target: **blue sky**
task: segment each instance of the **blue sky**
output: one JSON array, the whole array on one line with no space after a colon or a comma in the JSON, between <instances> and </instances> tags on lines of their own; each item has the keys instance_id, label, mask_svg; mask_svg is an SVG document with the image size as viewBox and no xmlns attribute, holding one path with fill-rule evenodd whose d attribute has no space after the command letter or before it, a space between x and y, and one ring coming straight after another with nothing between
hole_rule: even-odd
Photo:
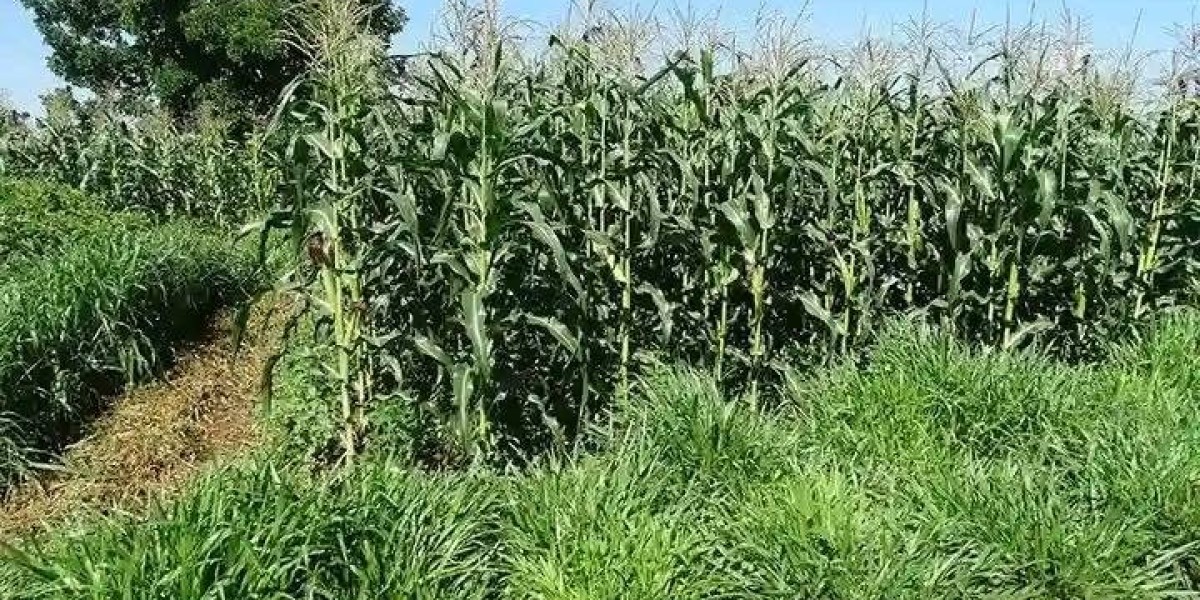
<instances>
[{"instance_id":1,"label":"blue sky","mask_svg":"<svg viewBox=\"0 0 1200 600\"><path fill-rule=\"evenodd\" d=\"M844 0L810 0L809 31L813 37L831 42L852 40L867 28L876 33L887 32L893 24L926 10L938 21L966 21L974 11L979 22L999 24L1011 13L1014 21L1025 21L1032 11L1036 17L1054 18L1065 8L1088 21L1096 44L1102 48L1123 48L1132 38L1134 47L1141 51L1167 50L1172 46L1171 27L1198 19L1198 0L1037 0ZM60 83L45 66L47 51L27 12L17 0L0 0L0 90L20 108L37 112L38 95ZM690 0L690 4L699 12L719 11L720 19L732 30L744 30L753 19L754 9L761 5L791 13L805 4L800 0ZM412 17L408 28L396 42L398 51L412 51L428 41L439 11L441 0L400 0ZM515 17L544 24L553 24L566 15L572 0L504 0L505 12ZM623 7L660 8L689 4L689 0L608 0L608 6Z\"/></svg>"}]
</instances>

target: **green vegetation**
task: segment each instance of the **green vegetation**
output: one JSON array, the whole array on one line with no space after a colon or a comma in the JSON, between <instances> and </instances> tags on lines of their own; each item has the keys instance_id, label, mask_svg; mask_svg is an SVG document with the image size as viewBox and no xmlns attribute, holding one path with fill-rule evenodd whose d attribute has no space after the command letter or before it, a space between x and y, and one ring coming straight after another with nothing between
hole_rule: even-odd
<instances>
[{"instance_id":1,"label":"green vegetation","mask_svg":"<svg viewBox=\"0 0 1200 600\"><path fill-rule=\"evenodd\" d=\"M791 374L779 409L763 413L746 399L723 398L711 377L689 370L655 368L616 415L611 429L595 434L600 453L541 465L519 475L417 474L404 466L373 460L334 475L314 475L269 458L215 473L145 519L116 517L26 546L7 586L20 598L130 597L351 598L854 598L1095 597L1156 598L1196 589L1200 417L1195 409L1200 319L1189 315L1162 321L1144 343L1119 348L1112 361L1096 367L1072 367L1031 354L976 354L948 338L908 327L887 333L864 370L848 363L807 376Z\"/></svg>"},{"instance_id":2,"label":"green vegetation","mask_svg":"<svg viewBox=\"0 0 1200 600\"><path fill-rule=\"evenodd\" d=\"M156 373L216 309L240 298L266 269L278 278L285 347L267 363L269 449L215 470L144 514L98 514L6 547L0 593L23 598L1042 598L1161 598L1200 593L1200 314L1194 313L1200 284L1200 64L1180 66L1158 98L1137 98L1130 64L1110 64L1028 27L941 40L931 23L912 23L900 51L875 40L831 57L803 44L785 21L763 22L756 51L742 52L690 29L674 41L637 20L586 13L531 57L511 38L493 3L452 2L461 21L443 51L401 60L387 55L372 2L312 0L290 25L305 71L281 92L271 123L244 131L211 114L185 124L162 113L127 115L128 105L55 98L45 120L0 128L0 173L61 183L0 182L0 474L10 481L39 456L61 450L114 391ZM244 17L249 28L286 3L181 3L159 17L192 22L191 9ZM259 237L257 268L230 231ZM170 105L171 87L149 76L143 83ZM137 36L96 51L139 52ZM65 3L27 0L66 15ZM86 19L129 19L102 11Z\"/></svg>"},{"instance_id":3,"label":"green vegetation","mask_svg":"<svg viewBox=\"0 0 1200 600\"><path fill-rule=\"evenodd\" d=\"M114 210L137 210L160 220L184 215L233 228L268 204L279 177L263 135L254 133L243 140L230 139L230 122L210 116L185 125L171 120L159 112L130 117L108 102L80 103L68 95L55 95L47 100L47 115L34 127L21 124L7 130L0 129L0 175L56 182L83 191L93 203Z\"/></svg>"},{"instance_id":4,"label":"green vegetation","mask_svg":"<svg viewBox=\"0 0 1200 600\"><path fill-rule=\"evenodd\" d=\"M256 270L249 254L230 245L229 237L183 221L156 226L135 215L111 214L88 207L83 197L74 192L37 184L6 182L0 185L0 215L4 215L0 244L7 248L0 286L0 407L6 417L0 475L6 487L32 457L62 448L103 404L105 398L127 383L145 379L170 362L171 348L179 341L197 336L215 310L245 296L255 283Z\"/></svg>"},{"instance_id":5,"label":"green vegetation","mask_svg":"<svg viewBox=\"0 0 1200 600\"><path fill-rule=\"evenodd\" d=\"M483 13L465 50L412 61L398 74L352 1L326 0L323 12L303 30L316 66L283 102L283 191L263 230L287 231L296 252L288 282L316 324L314 340L329 359L323 373L344 461L370 446L368 414L403 402L434 424L418 447L434 447L438 462L505 464L569 440L612 401L627 398L633 378L651 355L705 367L732 393L748 391L770 403L787 360L826 365L863 348L888 318L915 314L978 347L1009 349L1038 345L1067 360L1087 361L1163 309L1189 305L1196 288L1200 103L1185 85L1150 103L1135 100L1126 80L1043 47L1015 48L1006 37L941 57L924 37L900 60L876 64L869 53L817 62L783 36L760 56L728 56L718 45L672 48L667 62L647 63L650 52L622 22L597 22L588 35L556 35L538 60L523 55Z\"/></svg>"},{"instance_id":6,"label":"green vegetation","mask_svg":"<svg viewBox=\"0 0 1200 600\"><path fill-rule=\"evenodd\" d=\"M100 222L110 224L116 228L133 231L148 228L149 222L142 216L131 213L116 214L105 210L85 195L71 188L29 180L0 179L0 266L8 267L13 262L56 253L67 245L93 233ZM6 268L0 277L11 275L12 271Z\"/></svg>"}]
</instances>

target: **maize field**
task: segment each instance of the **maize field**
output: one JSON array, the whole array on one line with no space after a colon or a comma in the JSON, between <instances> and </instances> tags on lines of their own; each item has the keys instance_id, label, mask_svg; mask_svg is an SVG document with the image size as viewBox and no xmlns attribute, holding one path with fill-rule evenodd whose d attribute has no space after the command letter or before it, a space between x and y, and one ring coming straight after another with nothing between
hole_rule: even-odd
<instances>
[{"instance_id":1,"label":"maize field","mask_svg":"<svg viewBox=\"0 0 1200 600\"><path fill-rule=\"evenodd\" d=\"M429 52L392 56L362 0L301 0L284 15L310 69L284 89L272 114L232 120L201 113L184 119L102 94L82 103L58 94L40 120L0 119L0 596L27 598L637 598L1181 598L1200 591L1200 377L1200 26L1188 30L1162 82L1147 82L1138 58L1090 51L1071 19L1057 35L1041 24L950 27L913 19L894 40L869 37L841 49L816 46L789 17L759 18L747 45L677 9L678 27L661 28L647 14L604 13L585 0L581 16L546 35L524 36L492 0L449 0L448 29ZM168 475L121 497L89 496L87 466L72 451L124 447L132 430L139 448L170 446L126 471ZM188 341L211 357L248 339L261 343L237 369L191 369L188 386L166 367L189 360ZM163 406L150 388L169 394L168 426L202 423L208 436L157 437L135 408ZM129 407L120 393L161 375L116 428L105 428L106 410ZM257 387L263 396L221 413L211 395ZM232 332L211 328L213 316L233 305ZM216 437L231 454L201 452ZM6 538L9 521L34 528Z\"/></svg>"},{"instance_id":2,"label":"maize field","mask_svg":"<svg viewBox=\"0 0 1200 600\"><path fill-rule=\"evenodd\" d=\"M317 321L316 334L334 350L328 380L341 414L343 451L351 457L363 442L370 409L381 402L413 402L435 415L459 460L474 460L516 440L563 441L602 410L607 398L628 398L635 372L655 358L702 365L730 390L768 399L784 363L827 364L862 348L887 319L914 318L939 325L974 346L999 350L1036 346L1070 361L1099 358L1107 341L1134 333L1136 323L1189 302L1196 286L1200 105L1186 79L1151 101L1139 100L1121 79L1085 61L1072 68L1054 67L1045 55L1007 43L978 60L950 60L920 43L906 61L839 63L780 42L756 58L731 57L715 46L682 47L657 62L641 61L637 41L598 27L583 36L552 36L544 53L531 60L507 42L499 28L477 27L468 50L390 62L379 43L358 33L359 14L345 2L331 2L303 35L318 63L312 77L298 82L281 103L279 131L286 131L282 201L261 227L288 231L298 256L291 289L301 290Z\"/></svg>"},{"instance_id":3,"label":"maize field","mask_svg":"<svg viewBox=\"0 0 1200 600\"><path fill-rule=\"evenodd\" d=\"M83 105L71 97L53 96L46 103L46 114L36 128L7 127L0 121L0 176L35 178L77 188L110 209L134 210L156 216L160 220L177 216L202 218L228 228L236 228L247 215L268 205L276 183L276 170L260 135L231 136L230 125L218 117L200 117L195 123L183 124L172 121L166 113L149 112L134 119L106 100Z\"/></svg>"}]
</instances>

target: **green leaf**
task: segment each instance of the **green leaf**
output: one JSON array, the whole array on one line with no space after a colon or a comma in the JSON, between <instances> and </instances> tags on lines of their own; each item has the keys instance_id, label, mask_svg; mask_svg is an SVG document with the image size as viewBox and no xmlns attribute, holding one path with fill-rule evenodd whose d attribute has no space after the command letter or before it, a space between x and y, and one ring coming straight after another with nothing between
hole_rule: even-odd
<instances>
[{"instance_id":1,"label":"green leaf","mask_svg":"<svg viewBox=\"0 0 1200 600\"><path fill-rule=\"evenodd\" d=\"M337 160L343 158L343 146L339 143L330 139L323 133L314 133L304 136L305 141L309 144L319 149L323 155L330 160Z\"/></svg>"},{"instance_id":2,"label":"green leaf","mask_svg":"<svg viewBox=\"0 0 1200 600\"><path fill-rule=\"evenodd\" d=\"M631 210L631 197L615 182L604 182L605 189L607 190L608 197L612 203L623 211L628 212Z\"/></svg>"},{"instance_id":3,"label":"green leaf","mask_svg":"<svg viewBox=\"0 0 1200 600\"><path fill-rule=\"evenodd\" d=\"M769 230L774 226L775 221L772 209L772 204L771 199L766 189L766 183L758 174L754 174L752 181L753 193L752 198L754 205L756 221L762 230Z\"/></svg>"},{"instance_id":4,"label":"green leaf","mask_svg":"<svg viewBox=\"0 0 1200 600\"><path fill-rule=\"evenodd\" d=\"M435 360L448 370L453 368L453 362L449 355L436 343L426 336L419 335L414 337L413 341L418 351Z\"/></svg>"},{"instance_id":5,"label":"green leaf","mask_svg":"<svg viewBox=\"0 0 1200 600\"><path fill-rule=\"evenodd\" d=\"M528 314L523 316L527 322L545 330L553 336L572 357L578 356L580 349L580 344L578 338L572 334L568 327L553 317L544 317Z\"/></svg>"},{"instance_id":6,"label":"green leaf","mask_svg":"<svg viewBox=\"0 0 1200 600\"><path fill-rule=\"evenodd\" d=\"M390 192L388 195L396 209L401 221L407 231L413 234L419 233L419 224L418 211L415 197L410 187L403 190Z\"/></svg>"},{"instance_id":7,"label":"green leaf","mask_svg":"<svg viewBox=\"0 0 1200 600\"><path fill-rule=\"evenodd\" d=\"M1006 350L1010 350L1019 346L1025 339L1051 329L1054 327L1053 322L1043 318L1032 322L1023 324L1004 342L1003 347Z\"/></svg>"},{"instance_id":8,"label":"green leaf","mask_svg":"<svg viewBox=\"0 0 1200 600\"><path fill-rule=\"evenodd\" d=\"M430 265L445 265L461 279L469 281L473 279L473 275L460 258L447 252L439 252L432 257L429 262Z\"/></svg>"},{"instance_id":9,"label":"green leaf","mask_svg":"<svg viewBox=\"0 0 1200 600\"><path fill-rule=\"evenodd\" d=\"M558 236L550 225L546 222L543 214L536 206L522 202L522 206L533 220L524 222L531 232L535 239L541 242L551 251L551 255L560 276L572 289L575 293L575 299L577 303L582 303L585 299L585 293L581 281L575 273L569 261L565 250Z\"/></svg>"},{"instance_id":10,"label":"green leaf","mask_svg":"<svg viewBox=\"0 0 1200 600\"><path fill-rule=\"evenodd\" d=\"M467 289L460 294L460 302L462 321L465 332L472 345L476 371L486 378L491 368L492 343L486 327L487 319L486 309L481 292L475 289Z\"/></svg>"},{"instance_id":11,"label":"green leaf","mask_svg":"<svg viewBox=\"0 0 1200 600\"><path fill-rule=\"evenodd\" d=\"M984 171L973 156L968 156L965 162L965 169L974 187L983 197L989 200L994 200L996 197L996 192L994 184L990 175Z\"/></svg>"},{"instance_id":12,"label":"green leaf","mask_svg":"<svg viewBox=\"0 0 1200 600\"><path fill-rule=\"evenodd\" d=\"M809 291L800 296L801 303L806 311L812 316L816 318L823 323L830 332L840 337L845 336L847 332L840 322L824 307L814 292Z\"/></svg>"},{"instance_id":13,"label":"green leaf","mask_svg":"<svg viewBox=\"0 0 1200 600\"><path fill-rule=\"evenodd\" d=\"M430 154L430 158L436 161L441 161L445 160L453 133L446 131L441 131L436 134L434 138L432 149Z\"/></svg>"},{"instance_id":14,"label":"green leaf","mask_svg":"<svg viewBox=\"0 0 1200 600\"><path fill-rule=\"evenodd\" d=\"M603 232L590 229L585 229L583 232L585 237L594 245L597 251L604 252L611 252L615 245L611 237L607 234Z\"/></svg>"},{"instance_id":15,"label":"green leaf","mask_svg":"<svg viewBox=\"0 0 1200 600\"><path fill-rule=\"evenodd\" d=\"M634 290L639 293L649 295L656 306L658 310L661 324L660 333L660 342L665 345L669 343L673 329L673 306L666 298L662 291L658 288L648 283L642 283Z\"/></svg>"},{"instance_id":16,"label":"green leaf","mask_svg":"<svg viewBox=\"0 0 1200 600\"><path fill-rule=\"evenodd\" d=\"M455 405L458 407L460 418L464 418L468 412L474 392L473 370L471 366L463 364L456 364L452 370L452 381Z\"/></svg>"},{"instance_id":17,"label":"green leaf","mask_svg":"<svg viewBox=\"0 0 1200 600\"><path fill-rule=\"evenodd\" d=\"M831 200L836 197L838 189L838 183L837 172L835 167L823 164L807 158L799 163L804 166L810 171L819 175L826 192L827 198Z\"/></svg>"},{"instance_id":18,"label":"green leaf","mask_svg":"<svg viewBox=\"0 0 1200 600\"><path fill-rule=\"evenodd\" d=\"M950 280L948 296L951 301L957 300L961 294L963 282L970 273L972 269L972 262L970 254L966 253L961 253L956 255Z\"/></svg>"},{"instance_id":19,"label":"green leaf","mask_svg":"<svg viewBox=\"0 0 1200 600\"><path fill-rule=\"evenodd\" d=\"M959 223L963 206L963 201L957 189L944 180L940 180L939 185L945 195L945 201L944 210L945 224L952 251L959 253L962 249L960 237L960 227Z\"/></svg>"},{"instance_id":20,"label":"green leaf","mask_svg":"<svg viewBox=\"0 0 1200 600\"><path fill-rule=\"evenodd\" d=\"M643 198L643 203L646 208L646 217L647 219L645 237L639 246L644 249L649 249L654 247L658 240L662 224L664 219L664 215L656 194L648 194ZM653 185L648 182L641 186L647 189L652 189Z\"/></svg>"},{"instance_id":21,"label":"green leaf","mask_svg":"<svg viewBox=\"0 0 1200 600\"><path fill-rule=\"evenodd\" d=\"M1040 212L1038 218L1038 223L1039 227L1046 228L1049 224L1058 200L1058 177L1051 171L1043 169L1038 173L1038 198L1040 206Z\"/></svg>"},{"instance_id":22,"label":"green leaf","mask_svg":"<svg viewBox=\"0 0 1200 600\"><path fill-rule=\"evenodd\" d=\"M717 207L725 217L735 228L744 247L752 249L755 245L755 236L748 221L749 217L748 212L743 204L736 204L730 200L722 203Z\"/></svg>"},{"instance_id":23,"label":"green leaf","mask_svg":"<svg viewBox=\"0 0 1200 600\"><path fill-rule=\"evenodd\" d=\"M1102 200L1108 219L1113 231L1117 234L1118 242L1122 251L1128 251L1131 245L1131 239L1134 235L1135 229L1133 219L1124 202L1113 193L1107 190L1099 191L1096 184L1093 184L1093 192L1099 195Z\"/></svg>"}]
</instances>

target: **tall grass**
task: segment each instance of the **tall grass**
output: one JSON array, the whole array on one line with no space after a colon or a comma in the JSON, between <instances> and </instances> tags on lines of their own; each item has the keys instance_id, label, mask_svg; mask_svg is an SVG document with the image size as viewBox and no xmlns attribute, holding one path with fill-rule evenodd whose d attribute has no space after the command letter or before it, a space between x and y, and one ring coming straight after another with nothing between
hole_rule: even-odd
<instances>
[{"instance_id":1,"label":"tall grass","mask_svg":"<svg viewBox=\"0 0 1200 600\"><path fill-rule=\"evenodd\" d=\"M789 376L781 407L768 413L720 393L712 376L689 369L654 368L619 409L612 429L596 433L600 452L545 462L520 474L471 473L431 474L364 458L356 469L310 476L269 459L216 473L143 519L116 516L20 545L0 579L17 598L107 597L120 592L131 598L273 597L702 598L780 598L1179 597L1198 591L1198 422L1194 385L1200 318L1189 315L1161 320L1144 342L1118 347L1113 360L1097 366L1071 366L1031 353L1000 355L973 352L950 335L889 329L865 369L850 364Z\"/></svg>"},{"instance_id":2,"label":"tall grass","mask_svg":"<svg viewBox=\"0 0 1200 600\"><path fill-rule=\"evenodd\" d=\"M0 266L8 267L17 261L34 259L56 253L72 243L93 233L98 222L105 222L116 228L127 230L146 229L151 224L149 219L134 213L115 214L104 209L86 195L71 188L40 181L2 178L0 182Z\"/></svg>"},{"instance_id":3,"label":"tall grass","mask_svg":"<svg viewBox=\"0 0 1200 600\"><path fill-rule=\"evenodd\" d=\"M5 487L19 476L29 459L41 460L73 439L108 396L125 385L152 376L170 361L171 351L180 340L197 337L214 311L245 296L256 284L257 273L250 254L233 246L228 236L185 221L151 227L145 219L91 210L57 212L35 197L1 197L0 214L38 217L32 229L15 219L16 228L0 230L0 234L16 236L8 247L20 250L44 222L69 224L50 235L55 238L29 254L16 253L6 260L0 282L0 405L6 420L5 439L25 452L0 468ZM47 198L75 198L73 192L47 192ZM46 192L46 188L27 184L14 189ZM71 233L71 240L56 238Z\"/></svg>"},{"instance_id":4,"label":"tall grass","mask_svg":"<svg viewBox=\"0 0 1200 600\"><path fill-rule=\"evenodd\" d=\"M21 597L40 598L104 596L122 590L133 597L203 598L208 597L279 598L484 598L493 578L490 562L495 536L490 514L496 503L486 482L438 481L380 467L363 468L353 480L332 482L314 481L295 471L278 471L269 467L227 471L208 479L202 490L178 504L157 523L143 528L110 528L101 543L74 554L74 560L53 565L40 562L40 550L9 556L35 569L37 580L25 580L11 590ZM155 561L177 565L167 577L156 577L147 571ZM114 576L116 586L90 584ZM44 550L72 543L63 537Z\"/></svg>"}]
</instances>

